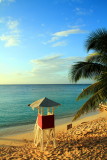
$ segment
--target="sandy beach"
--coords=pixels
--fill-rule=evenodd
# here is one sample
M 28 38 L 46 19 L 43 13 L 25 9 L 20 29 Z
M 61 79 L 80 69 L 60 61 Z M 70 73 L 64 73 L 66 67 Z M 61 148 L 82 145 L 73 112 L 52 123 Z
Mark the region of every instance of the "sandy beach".
M 72 122 L 72 128 L 68 130 L 67 129 L 67 124 L 71 124 L 70 119 L 69 117 L 68 121 L 64 124 L 56 126 L 56 141 L 57 147 L 55 148 L 54 149 L 52 144 L 49 144 L 45 151 L 41 151 L 39 147 L 35 147 L 34 142 L 33 144 L 34 135 L 33 131 L 28 133 L 20 134 L 12 136 L 0 137 L 0 159 L 3 160 L 10 160 L 10 159 L 14 160 L 19 159 L 17 160 L 22 160 L 27 159 L 34 160 L 38 159 L 39 160 L 45 159 L 43 160 L 54 160 L 58 159 L 71 160 L 106 160 L 107 158 L 107 111 L 104 111 L 97 114 L 89 116 L 83 118 L 83 117 L 76 121 Z

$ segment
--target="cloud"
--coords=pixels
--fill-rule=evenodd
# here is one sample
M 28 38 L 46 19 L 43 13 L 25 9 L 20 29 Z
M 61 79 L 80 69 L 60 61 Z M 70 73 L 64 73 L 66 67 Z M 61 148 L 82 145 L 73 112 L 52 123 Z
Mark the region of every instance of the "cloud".
M 0 40 L 5 42 L 5 47 L 8 47 L 15 46 L 19 45 L 20 41 L 18 37 L 13 35 L 2 35 L 1 37 L 0 35 Z
M 81 27 L 85 27 L 87 25 L 83 24 L 80 24 L 82 25 L 69 25 L 70 28 L 73 28 L 77 29 Z
M 0 18 L 0 23 L 3 23 L 4 22 L 4 18 Z
M 57 41 L 61 39 L 63 37 L 67 37 L 71 35 L 72 34 L 82 34 L 87 32 L 84 30 L 82 30 L 78 28 L 75 29 L 73 29 L 61 31 L 53 33 L 51 39 L 49 41 L 42 43 L 45 44 L 52 43 Z M 63 41 L 61 43 L 60 41 L 52 45 L 52 47 L 63 46 L 67 45 L 68 44 Z
M 18 20 L 10 20 L 7 22 L 7 26 L 11 33 L 16 33 L 16 34 L 20 32 L 19 28 L 18 30 L 19 24 Z
M 88 15 L 93 13 L 93 10 L 91 9 L 87 10 L 83 8 L 76 7 L 74 10 L 74 12 L 78 15 Z
M 0 0 L 0 3 L 4 2 L 4 0 Z
M 42 59 L 34 59 L 30 62 L 33 64 L 33 68 L 32 69 L 30 73 L 29 71 L 29 77 L 32 77 L 32 80 L 34 80 L 34 83 L 49 84 L 56 84 L 54 83 L 59 84 L 70 83 L 68 76 L 71 67 L 74 62 L 81 61 L 85 60 L 84 59 L 84 57 L 63 57 L 62 55 L 56 54 L 57 55 L 53 55 L 41 58 Z
M 54 33 L 53 36 L 62 37 L 66 37 L 72 34 L 86 33 L 86 31 L 78 29 L 69 29 L 71 30 L 62 31 Z
M 17 0 L 7 0 L 10 2 L 15 2 Z
M 0 41 L 1 41 L 5 42 L 4 46 L 6 47 L 10 47 L 19 45 L 20 41 L 20 34 L 19 25 L 19 21 L 18 20 L 14 20 L 14 19 L 10 17 L 7 19 L 8 18 L 2 19 L 1 18 L 1 22 L 4 26 L 4 32 L 1 36 L 0 34 Z
M 53 36 L 55 37 L 51 37 L 51 39 L 46 42 L 42 42 L 44 45 L 55 42 L 56 41 L 60 39 L 59 37 Z
M 7 69 L 5 66 L 6 65 L 1 63 L 0 66 L 2 70 L 0 71 L 2 71 L 0 75 L 1 76 L 0 83 L 9 84 L 9 83 L 12 84 L 12 83 L 15 84 L 65 84 L 70 83 L 69 79 L 68 78 L 68 74 L 72 64 L 75 62 L 84 60 L 84 58 L 82 57 L 63 57 L 62 55 L 56 54 L 57 55 L 52 55 L 38 59 L 33 59 L 31 62 L 31 63 L 33 66 L 31 71 L 21 69 L 21 73 L 20 71 L 17 71 L 11 65 L 10 60 L 8 64 L 10 64 Z M 9 66 L 10 67 L 12 67 L 10 71 L 10 70 Z M 13 60 L 12 58 L 11 61 Z
M 19 24 L 20 23 L 16 20 L 9 20 L 7 23 L 9 29 L 13 30 L 17 28 Z
M 0 0 L 0 3 L 8 1 L 6 2 L 15 2 L 15 0 Z
M 55 36 L 51 38 L 48 42 L 49 43 L 54 42 L 59 39 L 59 37 L 55 37 Z
M 68 45 L 67 44 L 65 41 L 62 41 L 60 42 L 55 43 L 51 46 L 53 47 L 64 46 Z
M 31 73 L 32 74 L 35 76 L 39 77 L 37 78 L 48 79 L 48 81 L 51 76 L 53 79 L 58 78 L 58 76 L 64 77 L 62 76 L 68 76 L 68 72 L 70 67 L 71 67 L 71 65 L 73 62 L 82 60 L 84 58 L 78 57 L 72 57 L 62 58 L 62 56 L 60 55 L 54 55 L 46 57 L 39 59 L 35 59 L 30 62 L 34 64 L 32 65 L 34 65 L 32 70 Z
M 81 3 L 85 0 L 55 0 L 55 2 L 56 4 L 61 3 L 68 3 L 68 5 L 72 5 L 73 1 L 75 3 Z

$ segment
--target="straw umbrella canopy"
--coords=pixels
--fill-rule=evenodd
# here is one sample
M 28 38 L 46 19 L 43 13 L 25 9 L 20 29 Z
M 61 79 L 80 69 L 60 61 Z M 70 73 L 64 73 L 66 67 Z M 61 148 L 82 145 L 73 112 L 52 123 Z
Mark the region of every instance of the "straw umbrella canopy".
M 60 104 L 45 97 L 36 101 L 31 104 L 27 105 L 33 108 L 46 107 L 53 107 L 61 105 L 62 104 Z

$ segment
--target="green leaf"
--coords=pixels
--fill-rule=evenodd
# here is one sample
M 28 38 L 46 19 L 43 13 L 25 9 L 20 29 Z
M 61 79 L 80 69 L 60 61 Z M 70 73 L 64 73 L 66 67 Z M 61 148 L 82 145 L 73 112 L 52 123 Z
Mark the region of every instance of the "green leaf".
M 91 33 L 87 39 L 86 42 L 85 47 L 86 45 L 87 51 L 91 50 L 95 50 L 95 51 L 103 53 L 107 53 L 107 30 L 103 28 L 101 29 L 99 29 L 94 32 Z
M 87 113 L 90 111 L 92 111 L 96 109 L 97 107 L 98 109 L 99 103 L 104 102 L 106 101 L 107 97 L 107 85 L 106 88 L 104 87 L 97 92 L 90 98 L 89 98 L 88 102 L 87 100 L 86 102 L 75 115 L 72 121 L 73 121 L 80 117 L 82 114 Z
M 82 91 L 82 92 L 77 98 L 77 100 L 79 100 L 87 97 L 88 96 L 93 94 L 97 92 L 102 88 L 104 87 L 104 83 L 102 81 L 98 81 L 100 82 L 97 82 L 91 85 Z
M 94 62 L 99 63 L 103 65 L 106 65 L 107 67 L 107 55 L 100 53 L 93 53 L 95 54 L 90 54 L 90 55 L 86 57 L 86 61 L 89 62 Z M 107 71 L 107 68 L 106 69 Z
M 84 78 L 94 78 L 102 72 L 103 69 L 104 71 L 105 66 L 102 65 L 97 63 L 87 62 L 78 62 L 74 65 L 73 65 L 69 73 L 69 79 L 75 82 L 77 82 L 79 79 Z

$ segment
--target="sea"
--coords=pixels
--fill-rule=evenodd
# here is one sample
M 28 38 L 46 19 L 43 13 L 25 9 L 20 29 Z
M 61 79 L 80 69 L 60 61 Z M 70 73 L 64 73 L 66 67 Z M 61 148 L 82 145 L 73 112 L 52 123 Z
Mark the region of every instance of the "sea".
M 79 109 L 87 99 L 83 99 L 79 101 L 76 101 L 76 99 L 83 89 L 89 86 L 89 84 L 24 84 L 20 85 L 0 85 L 0 136 L 4 136 L 7 134 L 9 135 L 14 134 L 17 132 L 23 132 L 24 130 L 29 131 L 30 129 L 31 131 L 37 117 L 37 113 L 38 113 L 37 109 L 33 109 L 27 105 L 32 103 L 35 101 L 45 97 L 61 104 L 60 106 L 55 109 L 55 119 L 60 119 L 68 117 L 73 117 L 74 115 Z M 32 126 L 32 127 L 26 127 L 28 126 Z

